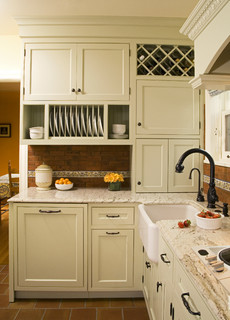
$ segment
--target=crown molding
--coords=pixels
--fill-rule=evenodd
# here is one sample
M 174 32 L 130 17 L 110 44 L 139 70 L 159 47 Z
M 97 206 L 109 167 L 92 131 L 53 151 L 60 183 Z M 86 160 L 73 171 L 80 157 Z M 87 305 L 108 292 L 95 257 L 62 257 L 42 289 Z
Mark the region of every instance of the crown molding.
M 197 89 L 216 90 L 230 90 L 230 75 L 226 75 L 208 74 L 203 74 L 205 75 L 200 75 L 194 78 L 189 82 L 192 86 L 193 89 Z
M 183 25 L 180 30 L 180 34 L 181 33 L 188 36 L 191 40 L 195 40 L 198 35 L 203 31 L 210 22 L 218 13 L 229 1 L 230 0 L 200 0 Z

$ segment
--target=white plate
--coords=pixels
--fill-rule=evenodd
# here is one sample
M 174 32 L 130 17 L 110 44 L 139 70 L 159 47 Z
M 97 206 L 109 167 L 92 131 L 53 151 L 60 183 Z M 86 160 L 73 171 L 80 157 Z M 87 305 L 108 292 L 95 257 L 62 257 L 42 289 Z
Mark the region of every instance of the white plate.
M 79 111 L 77 107 L 75 113 L 76 124 L 76 128 L 79 135 L 81 135 L 80 121 L 79 116 Z
M 67 109 L 65 109 L 65 122 L 67 131 L 70 136 L 69 120 L 69 110 Z
M 86 129 L 84 115 L 84 110 L 82 107 L 81 112 L 81 122 L 83 131 L 86 136 Z
M 71 111 L 71 117 L 70 115 L 71 119 L 70 117 L 71 122 L 72 130 L 75 136 L 76 134 L 75 126 L 74 119 L 74 113 L 73 109 L 71 109 L 72 113 Z
M 104 134 L 101 120 L 101 116 L 99 114 L 98 124 L 99 134 L 103 136 Z
M 97 128 L 96 115 L 94 115 L 93 122 L 92 122 L 94 133 L 94 135 L 98 136 L 97 135 Z
M 110 134 L 110 136 L 109 134 L 110 138 L 117 139 L 127 139 L 128 138 L 128 134 L 121 134 L 123 135 L 115 134 Z
M 50 111 L 49 117 L 50 115 L 49 123 L 50 129 L 52 136 L 54 136 L 54 132 L 53 123 L 54 125 L 53 120 L 54 116 L 52 111 Z
M 61 108 L 59 108 L 59 123 L 63 136 L 64 134 L 63 119 L 63 116 Z
M 55 110 L 54 121 L 55 127 L 57 134 L 58 136 L 59 134 L 58 119 L 58 110 Z
M 91 121 L 91 117 L 89 114 L 88 119 L 88 135 L 92 136 L 92 130 Z

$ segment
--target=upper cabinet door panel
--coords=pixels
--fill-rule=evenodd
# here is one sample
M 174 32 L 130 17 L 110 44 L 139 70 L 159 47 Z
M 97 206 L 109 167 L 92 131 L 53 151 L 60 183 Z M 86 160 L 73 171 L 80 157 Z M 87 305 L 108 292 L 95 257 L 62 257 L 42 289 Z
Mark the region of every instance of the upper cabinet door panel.
M 137 82 L 137 134 L 199 134 L 199 91 L 194 91 L 188 83 L 183 81 L 169 81 L 141 80 Z
M 26 45 L 25 72 L 25 93 L 24 100 L 61 100 L 76 99 L 76 94 L 71 89 L 76 87 L 76 45 L 72 44 L 33 44 L 29 45 Z
M 79 100 L 129 100 L 129 44 L 85 44 L 83 45 L 78 45 L 78 68 L 77 79 L 78 85 L 77 92 L 81 91 L 77 95 Z

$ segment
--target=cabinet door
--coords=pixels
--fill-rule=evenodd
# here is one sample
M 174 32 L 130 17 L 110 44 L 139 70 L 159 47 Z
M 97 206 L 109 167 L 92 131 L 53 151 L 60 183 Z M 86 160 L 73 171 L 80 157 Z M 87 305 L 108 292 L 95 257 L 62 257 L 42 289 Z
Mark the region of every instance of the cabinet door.
M 194 148 L 199 148 L 199 140 L 185 140 L 180 139 L 176 140 L 169 140 L 169 169 L 168 192 L 197 192 L 198 188 L 198 172 L 193 172 L 192 179 L 189 179 L 189 174 L 191 169 L 195 167 L 199 169 L 199 160 L 200 156 L 198 153 L 194 153 L 188 156 L 184 161 L 183 166 L 184 164 L 184 169 L 182 173 L 176 173 L 175 168 L 176 164 L 183 153 L 189 149 Z
M 129 44 L 85 44 L 83 45 L 78 45 L 78 71 L 77 75 L 78 83 L 78 87 L 77 91 L 81 91 L 77 94 L 79 100 L 129 100 Z
M 85 286 L 84 279 L 84 262 L 83 227 L 84 207 L 68 208 L 59 208 L 50 206 L 46 208 L 42 207 L 41 210 L 34 207 L 18 207 L 18 226 L 17 230 L 18 240 L 18 287 L 47 287 L 51 288 L 58 287 L 80 287 L 83 291 Z
M 133 230 L 111 230 L 92 230 L 91 257 L 92 262 L 91 267 L 92 277 L 92 281 L 91 285 L 93 289 L 106 288 L 112 288 L 117 289 L 129 287 L 133 287 L 133 249 L 134 251 L 133 242 Z
M 76 94 L 71 89 L 76 87 L 76 45 L 72 44 L 31 44 L 26 46 L 25 69 L 25 93 L 24 100 L 59 100 L 76 99 Z
M 167 192 L 168 158 L 168 139 L 137 139 L 136 158 L 136 192 Z
M 198 89 L 194 91 L 188 83 L 183 81 L 165 81 L 147 80 L 139 81 L 138 79 L 137 86 L 137 134 L 199 134 L 199 94 Z

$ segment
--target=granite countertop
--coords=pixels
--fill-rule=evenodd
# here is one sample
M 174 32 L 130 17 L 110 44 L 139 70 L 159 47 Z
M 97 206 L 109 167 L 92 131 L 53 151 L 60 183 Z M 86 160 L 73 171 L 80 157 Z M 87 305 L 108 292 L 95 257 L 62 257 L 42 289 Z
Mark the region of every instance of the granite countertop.
M 217 230 L 208 230 L 202 229 L 196 226 L 195 222 L 194 220 L 189 228 L 180 229 L 177 225 L 177 221 L 167 220 L 158 221 L 157 223 L 165 240 L 166 240 L 169 246 L 185 267 L 199 291 L 206 300 L 209 306 L 218 319 L 225 320 L 230 319 L 230 312 L 228 304 L 230 300 L 230 279 L 226 280 L 225 285 L 218 281 L 212 272 L 199 258 L 193 249 L 196 246 L 222 246 L 230 245 L 230 217 L 223 219 L 222 228 Z
M 196 193 L 136 193 L 129 191 L 124 190 L 120 191 L 110 191 L 104 188 L 84 188 L 74 189 L 66 191 L 60 191 L 54 188 L 48 191 L 38 191 L 35 187 L 31 187 L 21 192 L 7 201 L 12 202 L 35 202 L 69 203 L 112 203 L 114 202 L 133 203 L 189 203 L 193 200 L 195 205 L 197 203 L 194 201 L 196 198 Z

